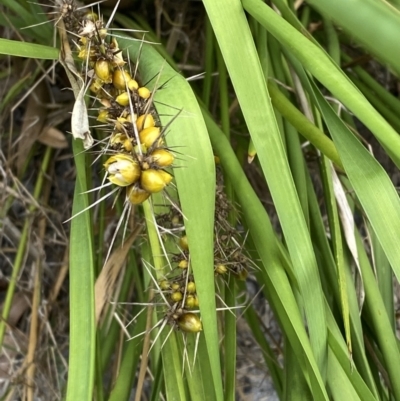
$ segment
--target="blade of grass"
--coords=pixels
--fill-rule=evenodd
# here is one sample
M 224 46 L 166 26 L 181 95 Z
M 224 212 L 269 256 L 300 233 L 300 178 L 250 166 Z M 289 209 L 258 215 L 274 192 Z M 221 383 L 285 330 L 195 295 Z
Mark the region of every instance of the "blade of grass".
M 384 1 L 368 0 L 353 0 L 350 2 L 346 0 L 338 0 L 334 1 L 326 0 L 309 0 L 308 3 L 328 18 L 332 20 L 371 53 L 377 56 L 383 63 L 388 64 L 395 70 L 397 74 L 400 74 L 400 61 L 398 56 L 399 48 L 399 44 L 397 39 L 400 35 L 400 11 L 389 5 L 389 3 Z
M 313 235 L 313 242 L 317 252 L 320 256 L 322 269 L 321 277 L 324 277 L 327 282 L 328 287 L 325 293 L 333 295 L 337 306 L 340 307 L 339 282 L 337 276 L 335 263 L 326 232 L 325 224 L 321 215 L 320 206 L 311 183 L 310 177 L 308 183 L 308 198 L 310 202 L 310 224 Z M 352 336 L 353 352 L 353 357 L 362 377 L 377 398 L 378 394 L 376 387 L 365 352 L 364 335 L 361 323 L 356 291 L 349 265 L 348 264 L 345 270 L 346 275 L 348 296 L 349 300 L 351 332 Z M 350 367 L 349 355 L 346 349 L 346 361 Z
M 342 164 L 334 144 L 325 134 L 302 114 L 282 93 L 270 80 L 268 83 L 268 90 L 271 96 L 271 100 L 273 105 L 299 132 L 327 157 L 335 163 L 338 167 L 343 168 Z
M 125 346 L 122 355 L 122 360 L 117 379 L 108 399 L 108 401 L 126 401 L 130 399 L 132 387 L 136 377 L 136 371 L 139 364 L 140 353 L 142 348 L 142 337 L 138 337 L 129 341 Z M 147 315 L 143 312 L 139 317 L 131 333 L 132 337 L 142 332 L 145 328 Z
M 12 273 L 8 287 L 2 310 L 0 322 L 0 349 L 2 349 L 4 337 L 11 308 L 19 275 L 24 261 L 26 248 L 29 238 L 29 233 L 32 223 L 32 217 L 33 213 L 37 208 L 39 204 L 32 204 L 28 210 L 29 212 L 23 226 L 19 243 L 13 266 Z M 51 148 L 47 147 L 44 155 L 43 160 L 39 174 L 37 178 L 33 194 L 33 199 L 38 202 L 40 198 L 47 169 L 48 169 L 52 152 Z
M 239 0 L 234 2 L 225 0 L 216 2 L 208 0 L 204 4 L 214 30 L 245 119 L 252 138 L 275 205 L 292 261 L 296 267 L 294 271 L 300 289 L 312 347 L 321 375 L 325 378 L 326 360 L 326 340 L 327 336 L 323 306 L 323 296 L 319 278 L 317 266 L 305 220 L 290 172 L 280 133 L 275 118 L 258 57 L 247 21 Z
M 389 177 L 382 167 L 376 160 L 364 147 L 332 109 L 314 83 L 308 77 L 299 62 L 287 51 L 286 56 L 292 64 L 306 89 L 313 98 L 313 102 L 317 104 L 336 146 L 348 177 L 366 214 L 374 229 L 396 276 L 400 279 L 400 249 L 396 241 L 400 236 L 400 201 L 397 193 Z
M 400 167 L 400 136 L 371 105 L 343 72 L 336 66 L 325 52 L 300 33 L 264 3 L 260 0 L 243 0 L 243 4 L 246 10 L 255 18 L 273 35 L 301 62 L 303 66 L 315 76 L 320 82 L 367 126 L 381 143 L 398 167 Z
M 368 218 L 375 231 L 396 276 L 400 280 L 400 250 L 397 239 L 400 235 L 400 203 L 398 195 L 389 177 L 382 167 L 343 123 L 337 116 L 314 85 L 314 91 L 319 105 L 323 113 L 325 121 L 337 147 L 347 175 Z
M 204 383 L 206 393 L 215 391 L 218 400 L 222 400 L 223 396 L 219 352 L 214 284 L 213 225 L 215 194 L 215 169 L 214 158 L 206 129 L 198 104 L 188 83 L 169 66 L 164 61 L 156 51 L 149 46 L 144 45 L 139 65 L 140 74 L 144 82 L 148 82 L 161 72 L 160 85 L 165 83 L 165 87 L 157 91 L 155 104 L 163 124 L 166 125 L 179 110 L 183 110 L 181 114 L 172 124 L 167 135 L 168 146 L 183 154 L 182 159 L 177 161 L 174 173 L 183 214 L 186 216 L 185 225 L 189 246 L 192 266 L 196 283 L 196 288 L 199 298 L 202 321 L 214 383 Z M 140 44 L 121 40 L 121 45 L 129 46 L 129 51 L 132 60 L 136 60 Z
M 331 362 L 335 366 L 330 366 L 329 368 L 339 369 L 339 364 L 342 371 L 337 373 L 343 378 L 337 384 L 337 376 L 333 374 L 327 376 L 333 378 L 330 382 L 330 387 L 338 386 L 342 386 L 344 373 L 351 382 L 353 388 L 356 392 L 362 401 L 369 401 L 380 400 L 380 396 L 376 395 L 374 396 L 363 380 L 359 373 L 349 361 L 348 356 L 347 348 L 343 340 L 339 329 L 330 313 L 327 312 L 329 324 L 328 337 L 330 355 L 329 355 Z M 353 398 L 337 398 L 340 399 L 349 399 L 353 400 Z M 349 387 L 347 383 L 347 387 Z
M 398 368 L 400 365 L 400 353 L 395 332 L 392 329 L 390 319 L 387 314 L 384 303 L 380 294 L 378 286 L 363 245 L 362 239 L 358 232 L 356 232 L 356 239 L 366 296 L 365 299 L 365 306 L 368 312 L 368 316 L 373 329 L 373 334 L 379 346 L 384 362 L 384 367 L 387 372 L 388 377 L 390 381 L 390 389 L 393 394 L 394 399 L 400 399 L 400 383 L 398 379 Z
M 70 337 L 69 360 L 69 372 L 66 401 L 88 401 L 92 399 L 95 373 L 95 355 L 96 333 L 95 321 L 94 288 L 95 283 L 94 272 L 92 227 L 91 218 L 89 209 L 77 216 L 77 214 L 89 206 L 87 177 L 86 176 L 86 155 L 84 151 L 82 141 L 73 141 L 73 147 L 77 172 L 72 215 L 76 215 L 71 222 L 70 245 L 70 267 L 69 271 L 70 289 Z
M 52 47 L 36 44 L 0 38 L 0 54 L 6 54 L 4 55 L 23 57 L 39 59 L 52 60 L 57 60 L 59 56 L 59 49 Z
M 343 322 L 347 347 L 350 355 L 352 354 L 352 350 L 350 326 L 349 306 L 347 284 L 345 274 L 345 265 L 343 249 L 344 245 L 342 238 L 342 234 L 343 222 L 340 226 L 338 201 L 337 197 L 338 195 L 334 185 L 334 178 L 338 179 L 332 166 L 325 157 L 320 162 L 321 165 L 322 175 L 325 197 L 325 202 L 329 224 L 329 227 L 332 239 L 332 247 L 336 265 L 336 272 L 338 283 L 340 306 Z M 342 219 L 348 217 L 342 215 Z
M 216 154 L 220 159 L 225 172 L 235 183 L 235 192 L 238 202 L 242 207 L 243 215 L 262 263 L 262 281 L 266 287 L 265 293 L 270 302 L 274 306 L 277 317 L 280 321 L 284 331 L 292 345 L 297 356 L 298 362 L 307 371 L 315 399 L 322 400 L 328 400 L 323 381 L 310 346 L 308 338 L 303 325 L 301 316 L 281 260 L 285 258 L 281 253 L 270 222 L 265 210 L 248 181 L 227 139 L 207 112 L 203 110 L 203 115 L 209 130 L 211 140 Z

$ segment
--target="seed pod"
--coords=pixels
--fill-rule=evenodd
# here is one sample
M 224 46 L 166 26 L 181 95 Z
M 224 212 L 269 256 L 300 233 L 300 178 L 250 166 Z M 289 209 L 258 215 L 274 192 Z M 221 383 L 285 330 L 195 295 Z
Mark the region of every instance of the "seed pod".
M 187 250 L 189 249 L 188 244 L 187 236 L 186 235 L 182 237 L 179 240 L 179 245 L 182 250 Z
M 173 292 L 170 297 L 173 302 L 180 302 L 183 298 L 183 297 L 182 293 L 178 291 L 179 292 Z
M 151 193 L 154 193 L 162 191 L 166 185 L 170 183 L 173 177 L 168 173 L 162 170 L 149 169 L 142 172 L 141 179 L 141 184 L 142 188 Z
M 99 115 L 98 113 L 97 121 L 104 123 L 107 123 L 109 118 L 109 114 L 107 110 L 100 110 Z
M 146 99 L 148 99 L 151 95 L 151 93 L 149 89 L 145 87 L 140 87 L 138 90 L 138 94 L 141 98 Z
M 112 82 L 115 88 L 119 90 L 126 90 L 127 84 L 131 79 L 129 72 L 118 68 L 116 70 L 115 68 L 113 75 Z
M 194 294 L 196 291 L 196 286 L 194 282 L 192 281 L 190 282 L 188 282 L 186 288 L 187 293 L 192 294 Z
M 162 280 L 158 282 L 160 289 L 166 291 L 164 290 L 168 290 L 170 288 L 170 284 L 168 280 Z
M 88 11 L 84 16 L 85 19 L 95 22 L 99 19 L 97 14 L 96 13 L 92 11 Z
M 95 65 L 94 67 L 94 71 L 95 71 L 97 77 L 104 82 L 108 83 L 112 83 L 112 79 L 109 62 L 105 60 L 98 60 Z
M 136 123 L 138 130 L 138 131 L 142 131 L 142 130 L 147 128 L 154 127 L 155 126 L 155 122 L 153 116 L 150 114 L 145 114 L 138 117 Z
M 187 269 L 188 267 L 188 262 L 185 258 L 184 260 L 182 260 L 178 263 L 178 267 L 182 269 Z
M 90 91 L 96 94 L 101 90 L 104 83 L 100 80 L 99 79 L 95 79 L 91 84 L 89 87 Z
M 137 90 L 139 87 L 139 85 L 136 80 L 132 79 L 128 81 L 128 87 L 132 92 Z
M 187 308 L 192 309 L 196 307 L 196 301 L 194 295 L 187 295 L 186 299 L 185 300 L 185 305 L 184 303 L 185 308 Z
M 197 333 L 201 331 L 202 329 L 202 324 L 199 317 L 195 314 L 190 312 L 188 312 L 179 316 L 176 320 L 177 323 L 180 329 L 183 331 L 191 333 Z
M 173 162 L 174 160 L 174 156 L 170 152 L 165 149 L 160 148 L 153 151 L 150 155 L 153 163 L 156 163 L 158 167 L 166 167 L 170 166 Z
M 214 269 L 215 273 L 222 275 L 226 273 L 227 273 L 228 269 L 227 268 L 224 264 L 217 264 Z
M 122 106 L 124 106 L 124 107 L 129 105 L 130 97 L 130 95 L 126 92 L 124 92 L 115 98 L 116 102 Z
M 140 178 L 141 170 L 139 164 L 131 157 L 127 155 L 123 154 L 117 154 L 109 158 L 104 165 L 105 168 L 109 174 L 108 179 L 114 184 L 122 187 L 130 185 L 134 183 Z
M 148 149 L 149 148 L 156 142 L 158 143 L 156 144 L 161 144 L 162 140 L 161 137 L 160 128 L 158 127 L 149 127 L 139 132 L 139 136 L 141 143 L 145 145 Z
M 137 185 L 133 185 L 133 186 L 127 189 L 127 196 L 129 200 L 132 204 L 137 205 L 143 203 L 144 201 L 148 199 L 151 194 L 148 192 L 144 190 Z

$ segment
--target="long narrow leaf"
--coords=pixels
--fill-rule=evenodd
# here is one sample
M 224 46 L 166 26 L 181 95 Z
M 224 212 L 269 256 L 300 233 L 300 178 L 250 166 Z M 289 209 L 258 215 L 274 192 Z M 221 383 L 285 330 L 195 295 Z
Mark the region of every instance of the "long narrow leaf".
M 332 61 L 326 53 L 284 20 L 261 0 L 243 0 L 243 4 L 246 10 L 255 18 L 291 52 L 303 65 L 308 70 L 347 107 L 368 127 L 385 148 L 385 149 L 396 164 L 400 167 L 400 136 L 371 105 L 349 79 Z
M 300 288 L 313 351 L 318 365 L 323 376 L 326 368 L 326 341 L 327 336 L 323 306 L 323 298 L 317 266 L 305 220 L 290 172 L 280 133 L 275 118 L 258 56 L 245 15 L 239 1 L 231 1 L 225 0 L 216 2 L 208 0 L 204 2 L 209 17 L 215 33 L 244 116 L 254 144 L 276 208 L 292 261 L 295 266 L 294 272 Z M 236 46 L 230 46 L 233 41 Z
M 180 115 L 173 122 L 166 137 L 169 146 L 181 154 L 174 171 L 180 202 L 185 219 L 185 226 L 189 244 L 191 260 L 196 282 L 196 290 L 199 297 L 201 314 L 214 383 L 204 383 L 204 385 L 214 389 L 218 400 L 222 400 L 223 395 L 219 353 L 214 285 L 213 225 L 215 194 L 215 167 L 213 154 L 208 136 L 198 104 L 188 83 L 169 66 L 156 51 L 149 46 L 143 46 L 139 64 L 139 70 L 143 82 L 149 82 L 153 84 L 159 79 L 158 86 L 165 85 L 156 92 L 155 105 L 164 125 L 168 124 L 180 110 Z M 139 43 L 121 40 L 121 45 L 129 48 L 129 52 L 132 60 L 136 60 L 138 56 L 140 47 Z

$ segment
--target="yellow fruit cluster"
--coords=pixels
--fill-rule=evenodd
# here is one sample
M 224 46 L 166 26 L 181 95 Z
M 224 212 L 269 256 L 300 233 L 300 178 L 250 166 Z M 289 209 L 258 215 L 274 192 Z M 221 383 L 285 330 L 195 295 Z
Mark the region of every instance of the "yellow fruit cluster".
M 82 16 L 79 26 L 78 58 L 82 60 L 86 77 L 90 78 L 89 89 L 95 96 L 100 106 L 97 118 L 107 132 L 111 132 L 103 153 L 109 156 L 104 165 L 108 180 L 119 187 L 126 187 L 126 197 L 133 205 L 142 204 L 151 194 L 162 191 L 172 180 L 172 175 L 164 170 L 173 164 L 174 156 L 166 146 L 164 142 L 162 129 L 158 124 L 151 91 L 146 87 L 140 86 L 129 70 L 130 64 L 125 61 L 121 50 L 115 37 L 110 37 L 102 20 L 95 13 L 91 12 Z
M 98 106 L 97 121 L 108 136 L 101 153 L 106 156 L 103 166 L 109 182 L 125 191 L 127 201 L 135 205 L 140 204 L 149 198 L 151 194 L 163 191 L 167 185 L 171 183 L 173 177 L 167 170 L 173 166 L 174 156 L 165 143 L 163 130 L 160 125 L 153 103 L 153 94 L 149 88 L 140 85 L 132 71 L 135 70 L 124 57 L 116 38 L 108 34 L 107 28 L 102 19 L 94 12 L 86 13 L 78 8 L 73 0 L 69 0 L 60 12 L 68 31 L 74 33 L 73 43 L 77 46 L 77 56 L 82 62 L 82 74 L 91 94 L 96 100 Z M 189 264 L 183 255 L 177 263 L 180 272 L 160 283 L 160 290 L 167 303 L 163 318 L 176 329 L 188 332 L 196 333 L 202 330 L 201 320 L 194 309 L 198 309 L 198 300 L 193 276 L 189 274 Z
M 216 202 L 214 234 L 215 238 L 214 247 L 214 271 L 216 278 L 232 274 L 239 280 L 246 280 L 251 263 L 243 248 L 240 244 L 242 240 L 237 228 L 232 226 L 228 221 L 228 216 L 234 209 L 230 202 L 229 202 L 223 189 L 223 183 L 221 170 L 217 169 L 217 181 Z M 177 248 L 179 251 L 171 260 L 175 265 L 176 268 L 169 273 L 165 278 L 158 283 L 159 288 L 172 307 L 175 306 L 184 313 L 199 307 L 198 298 L 196 292 L 196 287 L 193 276 L 190 272 L 190 258 L 189 245 L 186 235 L 181 235 L 177 242 Z M 170 213 L 166 213 L 157 217 L 157 224 L 165 228 L 165 232 L 183 232 L 184 227 L 180 217 L 176 215 L 172 207 Z
M 172 258 L 172 262 L 176 264 L 176 268 L 167 275 L 164 279 L 160 280 L 158 284 L 159 290 L 167 301 L 169 311 L 173 311 L 173 313 L 167 312 L 167 316 L 169 316 L 169 321 L 176 327 L 186 332 L 190 332 L 194 333 L 202 330 L 202 325 L 198 315 L 190 311 L 199 308 L 199 302 L 196 291 L 196 287 L 193 276 L 189 270 L 189 260 L 188 258 L 189 252 L 186 235 L 179 239 L 179 247 L 180 253 Z
M 90 91 L 100 106 L 97 116 L 97 120 L 108 134 L 107 141 L 102 151 L 107 157 L 103 165 L 108 181 L 125 191 L 127 201 L 134 205 L 141 204 L 153 194 L 164 190 L 171 182 L 173 177 L 167 170 L 174 164 L 174 156 L 165 144 L 163 131 L 159 124 L 156 111 L 153 105 L 153 94 L 147 87 L 141 86 L 132 72 L 130 63 L 125 60 L 116 38 L 109 35 L 102 19 L 94 13 L 82 13 L 72 7 L 74 3 L 70 2 L 71 7 L 64 10 L 65 20 L 72 31 L 78 35 L 78 57 L 83 63 L 83 71 Z M 196 312 L 199 306 L 194 278 L 191 272 L 189 248 L 186 236 L 181 234 L 177 246 L 179 252 L 171 258 L 176 267 L 158 283 L 160 294 L 167 304 L 164 318 L 176 328 L 188 332 L 199 332 L 202 328 L 201 321 Z M 224 192 L 222 174 L 218 170 L 215 219 L 214 270 L 216 277 L 223 277 L 230 273 L 244 281 L 248 274 L 249 260 L 240 245 L 241 240 L 236 227 L 228 222 L 229 216 L 233 209 Z M 184 226 L 171 207 L 171 213 L 165 217 L 164 226 L 169 228 L 166 232 L 176 229 L 184 233 Z

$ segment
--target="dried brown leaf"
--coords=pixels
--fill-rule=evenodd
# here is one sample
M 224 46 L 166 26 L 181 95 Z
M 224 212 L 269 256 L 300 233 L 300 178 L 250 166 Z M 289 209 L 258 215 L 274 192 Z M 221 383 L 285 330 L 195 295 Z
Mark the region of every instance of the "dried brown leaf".
M 68 143 L 66 139 L 64 134 L 59 130 L 57 128 L 53 127 L 45 126 L 47 127 L 44 127 L 38 138 L 38 141 L 45 145 L 46 145 L 55 149 L 63 149 L 68 147 Z

